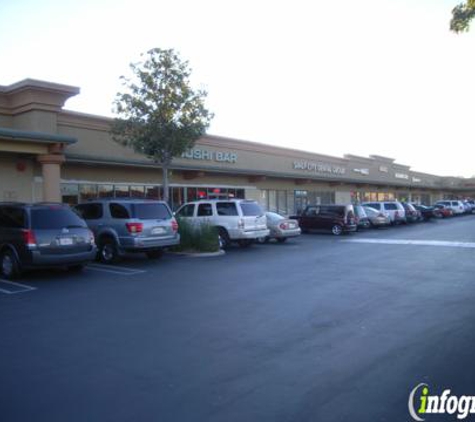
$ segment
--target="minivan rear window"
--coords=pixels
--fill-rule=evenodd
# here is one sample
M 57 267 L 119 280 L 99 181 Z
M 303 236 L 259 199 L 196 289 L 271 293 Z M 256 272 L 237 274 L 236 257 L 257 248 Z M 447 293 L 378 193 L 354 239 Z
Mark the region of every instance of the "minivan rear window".
M 240 204 L 243 215 L 244 216 L 259 216 L 263 215 L 263 212 L 261 208 L 257 203 L 251 202 L 243 202 Z
M 398 208 L 396 204 L 394 203 L 385 203 L 384 206 L 386 210 L 398 210 Z
M 66 208 L 60 208 L 50 207 L 52 208 L 31 209 L 31 228 L 34 229 L 46 230 L 51 229 L 72 228 L 76 227 L 85 228 L 87 227 L 84 221 L 71 210 Z
M 165 204 L 159 203 L 142 203 L 138 204 L 134 204 L 133 209 L 134 207 L 134 216 L 135 218 L 147 220 L 148 219 L 167 219 L 171 218 L 171 214 L 168 208 Z

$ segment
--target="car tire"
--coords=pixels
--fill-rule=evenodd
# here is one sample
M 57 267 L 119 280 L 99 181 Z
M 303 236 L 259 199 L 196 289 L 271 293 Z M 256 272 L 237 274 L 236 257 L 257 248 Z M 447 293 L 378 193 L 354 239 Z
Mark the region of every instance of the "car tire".
M 9 250 L 5 250 L 4 252 L 0 254 L 0 272 L 3 278 L 10 280 L 17 279 L 20 275 L 20 267 L 17 259 L 13 251 Z
M 343 232 L 343 229 L 341 225 L 337 224 L 336 224 L 332 226 L 331 230 L 332 234 L 336 236 L 340 236 Z
M 146 256 L 150 259 L 160 259 L 163 255 L 163 250 L 159 249 L 157 250 L 151 250 L 146 252 Z
M 218 231 L 218 237 L 219 245 L 220 249 L 225 249 L 229 247 L 231 242 L 229 236 L 228 232 L 224 228 L 220 227 Z
M 287 238 L 277 238 L 277 242 L 280 243 L 285 243 L 287 240 Z
M 119 255 L 118 248 L 116 243 L 113 239 L 107 238 L 99 242 L 98 252 L 100 261 L 105 264 L 113 264 L 119 260 Z
M 268 243 L 269 241 L 269 237 L 265 236 L 264 237 L 260 237 L 256 239 L 256 243 L 263 244 Z

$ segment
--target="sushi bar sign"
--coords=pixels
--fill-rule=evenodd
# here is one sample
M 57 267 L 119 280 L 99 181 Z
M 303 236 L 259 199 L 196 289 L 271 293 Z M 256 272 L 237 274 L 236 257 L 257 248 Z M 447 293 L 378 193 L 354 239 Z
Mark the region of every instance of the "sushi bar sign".
M 194 148 L 184 152 L 181 156 L 181 158 L 203 161 L 211 161 L 229 163 L 237 163 L 238 156 L 236 153 L 213 150 L 202 149 L 198 148 Z

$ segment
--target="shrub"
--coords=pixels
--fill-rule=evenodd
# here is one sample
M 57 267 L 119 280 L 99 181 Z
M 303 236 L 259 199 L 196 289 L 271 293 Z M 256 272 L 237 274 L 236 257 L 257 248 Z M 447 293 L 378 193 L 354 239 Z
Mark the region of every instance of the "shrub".
M 209 224 L 194 225 L 183 219 L 178 219 L 180 238 L 180 244 L 175 249 L 176 251 L 187 252 L 215 252 L 219 251 L 219 241 L 217 228 Z

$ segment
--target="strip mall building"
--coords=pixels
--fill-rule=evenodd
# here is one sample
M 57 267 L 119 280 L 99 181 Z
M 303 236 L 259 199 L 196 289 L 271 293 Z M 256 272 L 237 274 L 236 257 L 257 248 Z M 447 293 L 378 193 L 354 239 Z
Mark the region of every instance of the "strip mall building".
M 184 202 L 202 197 L 233 196 L 258 200 L 266 209 L 286 214 L 294 213 L 309 203 L 346 203 L 367 200 L 383 200 L 400 199 L 428 203 L 445 198 L 475 197 L 475 180 L 450 177 L 443 177 L 412 171 L 409 166 L 398 164 L 392 159 L 380 156 L 361 157 L 348 154 L 341 158 L 240 140 L 208 135 L 198 141 L 193 149 L 173 161 L 171 181 L 171 204 L 174 209 Z M 75 203 L 96 197 L 137 197 L 160 198 L 161 169 L 148 159 L 114 142 L 109 132 L 112 119 L 64 110 L 63 106 L 67 99 L 78 94 L 79 88 L 29 79 L 9 86 L 0 86 L 0 201 L 59 201 Z

